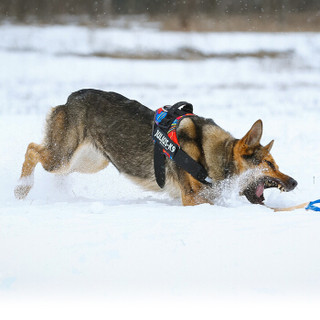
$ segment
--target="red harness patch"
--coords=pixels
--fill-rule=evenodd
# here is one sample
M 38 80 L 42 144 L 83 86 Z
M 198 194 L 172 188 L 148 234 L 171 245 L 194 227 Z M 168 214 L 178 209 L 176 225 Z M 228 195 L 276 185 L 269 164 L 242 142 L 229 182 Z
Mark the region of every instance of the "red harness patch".
M 182 115 L 176 118 L 171 125 L 169 129 L 167 135 L 168 133 L 169 138 L 179 146 L 181 146 L 180 145 L 177 138 L 176 129 L 179 123 L 182 119 L 182 118 L 190 116 L 194 116 L 195 115 L 191 113 L 187 113 L 187 114 Z

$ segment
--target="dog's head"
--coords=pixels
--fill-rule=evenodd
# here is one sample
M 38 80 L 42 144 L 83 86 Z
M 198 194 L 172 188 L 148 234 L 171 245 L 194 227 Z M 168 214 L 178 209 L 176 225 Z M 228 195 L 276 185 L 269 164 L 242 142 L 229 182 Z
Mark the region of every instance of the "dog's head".
M 262 121 L 258 120 L 253 125 L 246 135 L 241 139 L 236 142 L 233 150 L 235 169 L 237 174 L 241 174 L 251 170 L 259 173 L 251 175 L 240 192 L 252 203 L 262 204 L 264 200 L 264 190 L 268 188 L 276 188 L 286 192 L 293 190 L 297 185 L 296 180 L 280 172 L 278 166 L 270 153 L 272 147 L 274 142 L 273 139 L 267 146 L 262 146 L 260 142 L 262 134 Z

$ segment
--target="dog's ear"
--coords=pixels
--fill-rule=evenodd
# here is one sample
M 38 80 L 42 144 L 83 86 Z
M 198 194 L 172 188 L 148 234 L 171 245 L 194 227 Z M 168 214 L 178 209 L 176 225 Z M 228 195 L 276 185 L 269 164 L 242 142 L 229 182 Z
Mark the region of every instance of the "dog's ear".
M 269 154 L 273 146 L 274 142 L 274 140 L 272 140 L 269 144 L 264 147 L 265 151 L 266 150 Z
M 262 136 L 263 126 L 263 125 L 261 120 L 257 120 L 252 126 L 250 130 L 247 133 L 241 140 L 242 143 L 247 146 L 252 147 L 257 146 L 260 142 Z

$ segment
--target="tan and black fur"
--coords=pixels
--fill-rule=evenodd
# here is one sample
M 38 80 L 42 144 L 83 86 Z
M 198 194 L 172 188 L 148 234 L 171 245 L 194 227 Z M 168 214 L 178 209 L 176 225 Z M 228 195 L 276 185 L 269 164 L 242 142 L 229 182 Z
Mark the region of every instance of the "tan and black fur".
M 36 164 L 40 162 L 45 170 L 58 174 L 67 174 L 73 172 L 94 173 L 105 168 L 110 162 L 122 173 L 143 187 L 150 190 L 160 190 L 155 180 L 153 161 L 153 155 L 152 126 L 155 112 L 136 101 L 128 99 L 117 93 L 88 89 L 75 92 L 70 95 L 65 105 L 58 106 L 52 110 L 47 119 L 45 138 L 42 144 L 29 143 L 26 153 L 19 184 L 15 190 L 16 197 L 20 199 L 25 198 L 33 185 L 33 175 Z M 186 118 L 181 121 L 177 130 L 178 139 L 183 150 L 204 166 L 213 182 L 213 187 L 226 179 L 237 176 L 251 169 L 258 169 L 261 174 L 249 179 L 241 191 L 250 202 L 263 204 L 263 189 L 270 187 L 277 187 L 285 191 L 291 191 L 298 183 L 290 177 L 281 173 L 270 153 L 273 141 L 264 147 L 260 143 L 262 132 L 262 123 L 259 119 L 242 139 L 236 139 L 209 119 L 194 116 Z M 178 167 L 173 161 L 166 159 L 166 190 L 172 193 L 177 193 L 181 195 L 183 205 L 194 205 L 207 202 L 214 203 L 214 197 L 210 196 L 211 187 L 206 186 Z

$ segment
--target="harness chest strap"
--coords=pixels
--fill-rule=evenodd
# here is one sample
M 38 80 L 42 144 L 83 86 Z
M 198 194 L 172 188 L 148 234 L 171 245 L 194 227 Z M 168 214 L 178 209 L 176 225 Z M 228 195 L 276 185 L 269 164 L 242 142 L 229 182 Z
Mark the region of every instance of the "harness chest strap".
M 180 102 L 170 107 L 166 107 L 156 110 L 153 133 L 154 149 L 154 167 L 156 179 L 159 186 L 163 188 L 165 184 L 165 156 L 171 159 L 180 167 L 192 175 L 196 179 L 202 183 L 207 185 L 211 185 L 211 180 L 208 176 L 207 172 L 204 167 L 193 159 L 186 153 L 181 148 L 177 138 L 176 129 L 182 118 L 186 117 L 195 116 L 192 112 L 193 106 L 186 102 Z M 183 106 L 181 110 L 179 108 Z

